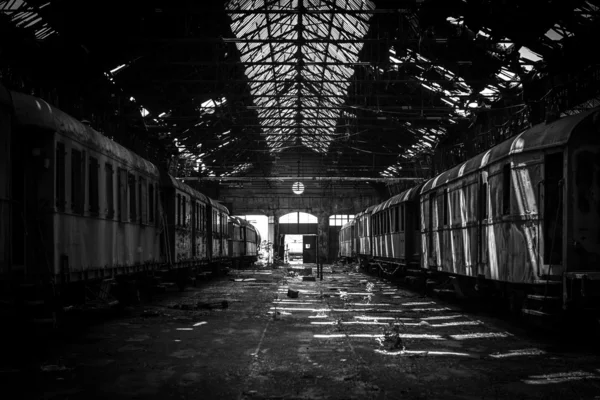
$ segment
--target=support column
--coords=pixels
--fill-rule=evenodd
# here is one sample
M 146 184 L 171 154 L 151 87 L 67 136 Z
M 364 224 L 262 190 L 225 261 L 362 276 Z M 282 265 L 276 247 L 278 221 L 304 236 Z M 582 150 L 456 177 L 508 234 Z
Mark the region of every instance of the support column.
M 329 213 L 320 213 L 317 215 L 318 221 L 317 246 L 319 254 L 319 260 L 324 263 L 329 263 L 333 261 L 329 259 L 329 244 L 328 240 L 329 224 Z
M 283 214 L 278 210 L 270 210 L 267 212 L 268 222 L 268 241 L 272 243 L 270 258 L 273 262 L 275 254 L 279 254 L 280 250 L 279 225 L 279 219 Z

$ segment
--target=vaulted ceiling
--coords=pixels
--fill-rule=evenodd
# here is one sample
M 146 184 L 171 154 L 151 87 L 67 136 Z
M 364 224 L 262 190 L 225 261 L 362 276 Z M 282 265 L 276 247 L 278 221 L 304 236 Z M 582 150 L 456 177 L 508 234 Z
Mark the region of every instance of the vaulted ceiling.
M 541 80 L 558 72 L 575 73 L 598 62 L 598 52 L 587 47 L 591 37 L 599 37 L 599 0 L 580 1 L 502 0 L 230 0 L 224 1 L 0 0 L 1 22 L 30 33 L 38 46 L 47 46 L 57 59 L 47 63 L 59 63 L 65 49 L 85 54 L 87 62 L 77 69 L 91 69 L 104 79 L 121 100 L 103 103 L 110 113 L 127 119 L 158 145 L 175 148 L 179 157 L 188 160 L 190 175 L 224 177 L 277 175 L 283 161 L 287 174 L 305 174 L 346 177 L 416 177 L 416 158 L 433 152 L 441 142 L 470 130 L 477 118 L 495 109 L 507 110 L 511 115 L 529 115 L 533 103 L 542 101 L 549 85 Z

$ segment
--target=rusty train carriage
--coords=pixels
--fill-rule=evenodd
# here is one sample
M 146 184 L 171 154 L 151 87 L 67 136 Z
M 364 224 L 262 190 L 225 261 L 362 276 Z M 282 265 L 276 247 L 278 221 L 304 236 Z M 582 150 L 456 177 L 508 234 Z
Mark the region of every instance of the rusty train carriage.
M 235 217 L 230 217 L 229 222 L 229 230 L 230 234 L 229 247 L 229 252 L 234 264 L 244 266 L 250 265 L 258 260 L 258 250 L 260 243 L 260 236 L 254 226 L 245 220 Z
M 212 243 L 210 251 L 212 256 L 211 261 L 221 261 L 229 258 L 229 247 L 228 243 L 230 236 L 228 224 L 229 212 L 225 206 L 214 200 L 209 198 L 210 208 L 208 212 L 209 218 L 208 224 L 212 227 L 211 235 Z
M 596 108 L 546 124 L 539 124 L 422 184 L 363 211 L 356 216 L 354 236 L 350 239 L 340 233 L 340 247 L 352 246 L 362 265 L 397 266 L 408 272 L 416 265 L 421 270 L 467 279 L 471 283 L 492 282 L 494 288 L 509 298 L 512 307 L 534 302 L 535 309 L 523 308 L 524 314 L 543 315 L 542 310 L 553 309 L 552 299 L 560 300 L 563 309 L 590 307 L 600 310 L 598 294 L 600 287 L 600 109 Z M 537 289 L 561 282 L 557 295 L 539 295 Z
M 420 238 L 418 212 L 419 190 L 422 186 L 417 186 L 401 193 L 376 206 L 372 211 L 373 230 L 372 234 L 373 248 L 372 258 L 381 263 L 408 267 L 413 266 L 418 268 L 420 264 Z
M 357 225 L 355 230 L 356 238 L 355 245 L 356 243 L 356 253 L 361 265 L 368 264 L 372 257 L 372 238 L 371 234 L 372 228 L 371 214 L 376 205 L 374 205 L 357 214 L 355 218 Z
M 233 257 L 241 257 L 245 252 L 245 248 L 244 231 L 242 228 L 240 219 L 236 217 L 230 217 L 228 223 L 230 235 L 231 237 L 229 243 L 229 254 Z
M 245 220 L 240 219 L 240 225 L 242 233 L 242 238 L 244 242 L 241 258 L 244 261 L 248 263 L 256 262 L 258 259 L 258 252 L 260 248 L 260 244 L 261 240 L 260 234 L 256 228 L 252 224 Z
M 63 283 L 143 270 L 147 265 L 159 262 L 159 229 L 156 209 L 159 173 L 154 165 L 38 98 L 13 92 L 12 97 L 15 116 L 12 150 L 13 157 L 11 181 L 14 206 L 12 210 L 12 263 L 15 269 L 22 268 L 28 276 L 49 276 Z
M 180 288 L 184 287 L 190 273 L 198 272 L 207 264 L 213 272 L 221 273 L 232 260 L 229 248 L 230 233 L 228 227 L 229 212 L 226 207 L 163 172 L 151 163 L 39 98 L 5 90 L 0 85 L 0 218 L 0 279 L 11 291 L 20 282 L 34 285 L 49 297 L 81 300 L 85 294 L 107 292 L 111 281 L 95 292 L 89 287 L 107 278 L 119 278 L 120 283 L 131 282 L 148 286 L 152 275 L 175 278 Z M 255 241 L 245 245 L 243 258 L 256 260 L 259 236 L 252 225 L 244 221 L 244 237 Z M 72 290 L 68 283 L 80 282 Z
M 178 181 L 170 175 L 163 173 L 161 177 L 161 193 L 166 222 L 164 235 L 164 239 L 161 244 L 162 253 L 165 260 L 171 265 L 185 264 L 192 266 L 207 264 L 210 260 L 208 244 L 211 231 L 207 229 L 207 210 L 211 207 L 209 199 L 205 195 Z
M 581 246 L 589 261 L 584 268 L 590 278 L 596 278 L 600 271 L 597 224 L 600 220 L 597 206 L 584 211 L 578 207 L 575 197 L 581 194 L 591 204 L 598 204 L 598 110 L 593 110 L 559 120 L 549 125 L 540 124 L 427 182 L 421 192 L 423 267 L 471 277 L 482 275 L 489 279 L 517 283 L 531 283 L 549 276 L 560 276 L 581 271 L 583 263 L 576 259 L 573 243 L 580 237 Z M 584 170 L 574 155 L 584 154 L 586 160 Z M 578 187 L 582 175 L 588 177 L 589 187 Z M 595 221 L 595 230 L 590 225 L 591 221 Z
M 356 227 L 357 223 L 355 219 L 344 224 L 341 228 L 339 232 L 339 257 L 345 260 L 350 260 L 356 257 L 356 243 L 355 239 Z

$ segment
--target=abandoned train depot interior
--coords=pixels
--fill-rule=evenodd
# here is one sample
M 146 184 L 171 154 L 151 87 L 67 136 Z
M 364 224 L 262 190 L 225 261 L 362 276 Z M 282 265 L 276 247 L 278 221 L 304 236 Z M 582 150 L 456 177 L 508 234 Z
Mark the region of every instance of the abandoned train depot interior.
M 81 400 L 97 399 L 374 400 L 413 399 L 600 399 L 600 0 L 0 0 L 0 382 L 6 399 Z

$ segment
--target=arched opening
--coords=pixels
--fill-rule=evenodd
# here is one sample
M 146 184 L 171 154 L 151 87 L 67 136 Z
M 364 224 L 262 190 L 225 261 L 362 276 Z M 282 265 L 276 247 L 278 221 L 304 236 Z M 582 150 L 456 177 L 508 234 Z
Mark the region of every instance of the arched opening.
M 318 219 L 314 215 L 302 212 L 294 212 L 283 215 L 279 219 L 279 224 L 305 224 L 318 223 Z
M 290 263 L 317 263 L 317 242 L 318 220 L 316 216 L 302 212 L 293 212 L 279 217 L 279 233 L 281 240 L 282 250 L 281 255 L 286 262 Z

